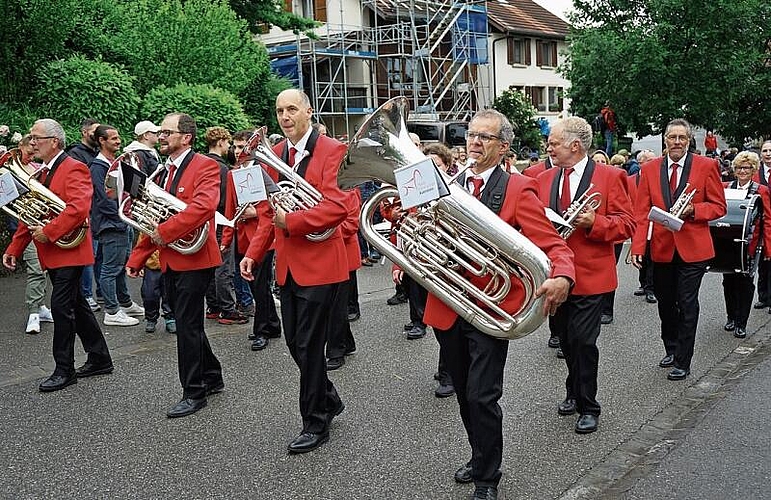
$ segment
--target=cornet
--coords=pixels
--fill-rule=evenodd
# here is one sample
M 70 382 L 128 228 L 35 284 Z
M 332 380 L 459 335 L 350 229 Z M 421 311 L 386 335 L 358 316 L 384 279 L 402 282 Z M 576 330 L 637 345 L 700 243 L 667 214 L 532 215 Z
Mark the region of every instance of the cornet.
M 694 189 L 689 192 L 688 189 L 691 184 L 687 183 L 686 184 L 681 194 L 672 206 L 670 210 L 670 214 L 678 218 L 682 219 L 682 215 L 686 208 L 691 202 L 698 190 Z
M 599 192 L 589 193 L 594 185 L 590 184 L 587 190 L 577 199 L 572 202 L 561 216 L 568 222 L 568 226 L 561 227 L 558 231 L 561 237 L 566 240 L 572 235 L 576 228 L 575 223 L 575 219 L 583 212 L 588 209 L 595 211 L 599 208 L 601 200 L 601 196 Z

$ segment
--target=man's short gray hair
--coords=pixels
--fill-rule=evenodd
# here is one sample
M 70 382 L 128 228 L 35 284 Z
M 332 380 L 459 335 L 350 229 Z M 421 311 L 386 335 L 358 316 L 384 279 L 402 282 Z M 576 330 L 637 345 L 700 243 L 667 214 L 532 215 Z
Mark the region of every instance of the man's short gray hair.
M 690 124 L 687 120 L 681 118 L 677 118 L 670 121 L 667 125 L 665 131 L 665 136 L 669 135 L 670 130 L 674 127 L 679 126 L 686 128 L 689 141 L 693 137 L 693 133 L 692 128 Z
M 485 109 L 478 112 L 473 116 L 472 121 L 476 119 L 485 119 L 494 118 L 498 120 L 500 124 L 497 134 L 501 141 L 511 144 L 513 139 L 513 126 L 506 116 L 498 111 L 493 109 Z
M 563 140 L 563 144 L 567 145 L 577 140 L 581 144 L 582 152 L 586 153 L 592 145 L 593 135 L 591 125 L 583 118 L 575 116 L 571 116 L 556 123 L 562 128 Z
M 52 119 L 44 118 L 35 121 L 34 125 L 42 125 L 46 135 L 58 139 L 61 150 L 65 148 L 66 142 L 66 136 L 63 127 L 56 121 Z

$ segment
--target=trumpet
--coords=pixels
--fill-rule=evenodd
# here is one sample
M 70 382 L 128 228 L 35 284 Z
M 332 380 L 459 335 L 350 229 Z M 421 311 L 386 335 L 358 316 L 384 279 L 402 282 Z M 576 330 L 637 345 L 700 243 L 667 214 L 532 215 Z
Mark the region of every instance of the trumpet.
M 670 210 L 670 214 L 678 218 L 682 219 L 682 215 L 686 208 L 691 202 L 698 190 L 694 189 L 689 192 L 688 189 L 691 184 L 687 183 L 686 184 L 681 194 L 672 206 Z
M 589 193 L 594 185 L 590 184 L 587 190 L 577 199 L 571 203 L 562 215 L 569 225 L 561 227 L 558 232 L 562 238 L 566 240 L 572 235 L 576 228 L 575 223 L 575 219 L 583 212 L 588 209 L 595 211 L 599 208 L 601 200 L 601 196 L 599 192 Z

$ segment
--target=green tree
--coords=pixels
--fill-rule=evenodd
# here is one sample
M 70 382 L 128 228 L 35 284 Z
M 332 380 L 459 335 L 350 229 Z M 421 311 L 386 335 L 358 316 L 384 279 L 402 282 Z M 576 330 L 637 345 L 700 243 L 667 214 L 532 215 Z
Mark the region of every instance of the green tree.
M 321 25 L 311 19 L 299 16 L 285 10 L 285 2 L 282 0 L 230 0 L 229 2 L 234 11 L 240 16 L 247 21 L 251 31 L 255 33 L 262 33 L 264 25 L 273 25 L 287 31 L 302 32 L 315 38 L 311 31 L 315 27 Z
M 712 128 L 729 138 L 768 135 L 771 131 L 771 123 L 766 119 L 771 113 L 771 55 L 769 50 L 771 37 L 771 4 L 765 0 L 747 0 L 740 2 L 729 0 L 575 0 L 569 53 L 561 72 L 572 82 L 568 92 L 573 112 L 588 119 L 596 115 L 606 100 L 616 110 L 621 126 L 642 135 L 659 132 L 670 119 L 682 116 L 695 125 Z
M 492 107 L 506 116 L 514 127 L 515 135 L 520 140 L 520 147 L 527 146 L 536 151 L 540 149 L 541 138 L 539 129 L 535 120 L 536 110 L 526 96 L 514 87 L 510 87 L 494 100 Z

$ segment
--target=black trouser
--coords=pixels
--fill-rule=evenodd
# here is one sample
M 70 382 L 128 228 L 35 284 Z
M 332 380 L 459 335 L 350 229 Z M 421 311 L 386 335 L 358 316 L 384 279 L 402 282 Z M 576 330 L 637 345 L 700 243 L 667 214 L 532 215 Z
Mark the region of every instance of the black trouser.
M 334 386 L 327 376 L 324 348 L 329 323 L 328 316 L 341 283 L 312 286 L 301 286 L 295 282 L 290 272 L 288 272 L 285 284 L 280 287 L 281 313 L 287 345 L 291 355 L 300 370 L 300 393 L 299 404 L 303 422 L 303 432 L 322 433 L 326 431 L 333 412 L 340 404 L 340 399 Z
M 204 298 L 207 286 L 213 278 L 214 268 L 186 271 L 176 271 L 168 268 L 164 276 L 164 282 L 172 310 L 174 311 L 177 327 L 177 345 L 179 377 L 183 390 L 183 398 L 201 399 L 206 397 L 206 387 L 214 387 L 223 383 L 221 365 L 212 350 L 204 329 Z
M 356 270 L 354 270 L 349 272 L 349 290 L 348 303 L 347 310 L 348 314 L 360 314 L 359 293 L 358 291 L 357 274 Z
M 614 305 L 616 289 L 611 291 L 603 294 L 603 299 L 602 314 L 612 317 L 614 316 Z M 618 243 L 614 245 L 615 261 L 617 266 L 623 247 L 623 243 Z
M 75 373 L 74 360 L 74 351 L 75 335 L 79 337 L 90 362 L 99 365 L 111 363 L 110 353 L 99 325 L 82 292 L 81 281 L 83 266 L 72 266 L 47 270 L 52 285 L 51 304 L 51 311 L 54 322 L 54 331 L 52 349 L 56 367 L 53 375 L 70 376 Z
M 326 354 L 329 359 L 343 357 L 347 349 L 355 349 L 355 340 L 353 336 L 347 316 L 350 292 L 350 274 L 355 279 L 355 271 L 349 272 L 349 280 L 340 284 L 329 315 L 329 321 Z
M 758 276 L 757 293 L 758 291 L 758 301 L 767 305 L 771 305 L 771 299 L 769 291 L 769 287 L 771 286 L 771 279 L 768 278 L 771 273 L 771 262 L 770 262 L 760 257 L 758 264 L 757 272 Z
M 682 260 L 676 251 L 672 262 L 666 263 L 655 262 L 654 279 L 655 293 L 658 300 L 658 309 L 661 322 L 661 337 L 665 347 L 666 354 L 675 356 L 675 366 L 685 370 L 689 369 L 693 353 L 700 306 L 698 298 L 700 285 L 708 262 L 687 263 Z
M 248 282 L 255 304 L 255 313 L 253 321 L 253 332 L 254 336 L 275 337 L 281 336 L 281 323 L 277 311 L 271 290 L 272 268 L 275 251 L 269 250 L 262 261 L 253 272 L 254 279 Z M 235 260 L 240 263 L 244 256 L 239 254 Z
M 600 320 L 602 312 L 603 294 L 582 296 L 570 295 L 566 301 L 559 306 L 555 314 L 549 318 L 549 325 L 552 332 L 556 332 L 560 340 L 560 346 L 564 354 L 568 372 L 566 380 L 566 397 L 576 400 L 577 411 L 582 414 L 600 415 L 601 408 L 596 399 L 599 353 L 596 343 L 600 332 Z
M 736 327 L 746 328 L 748 318 L 752 307 L 752 303 L 755 287 L 753 277 L 748 276 L 740 273 L 734 273 L 730 274 L 723 274 L 723 279 L 722 283 L 726 308 L 727 319 L 735 322 Z
M 403 275 L 402 282 L 407 294 L 410 314 L 410 321 L 417 326 L 426 327 L 423 318 L 427 297 L 427 291 L 420 284 L 405 273 Z
M 651 259 L 649 245 L 646 245 L 646 253 L 643 255 L 642 264 L 639 270 L 639 280 L 640 286 L 646 293 L 654 293 L 654 279 L 653 281 L 654 264 Z
M 472 451 L 472 476 L 477 486 L 497 486 L 501 477 L 500 467 L 502 458 L 503 437 L 502 432 L 502 411 L 498 403 L 502 395 L 503 376 L 507 355 L 508 341 L 483 334 L 459 317 L 448 331 L 433 329 L 440 344 L 441 354 L 445 360 L 454 385 L 462 419 Z

